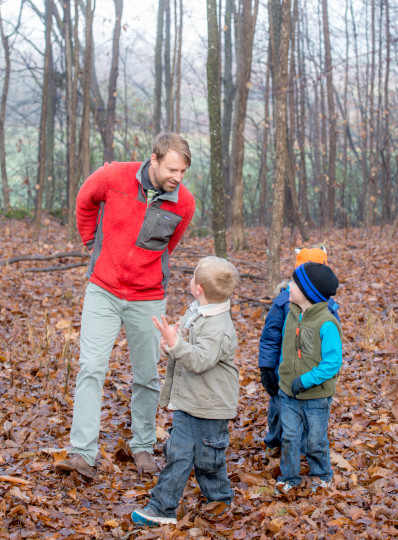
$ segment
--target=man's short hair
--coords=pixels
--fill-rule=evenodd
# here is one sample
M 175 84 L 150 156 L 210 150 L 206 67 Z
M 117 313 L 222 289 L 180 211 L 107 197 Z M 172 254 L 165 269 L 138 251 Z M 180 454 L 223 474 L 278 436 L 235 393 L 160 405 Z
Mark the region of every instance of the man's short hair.
M 166 155 L 169 150 L 175 151 L 185 162 L 188 168 L 191 164 L 191 154 L 189 146 L 186 140 L 176 133 L 159 133 L 155 138 L 153 146 L 152 152 L 156 157 L 158 161 L 161 161 Z
M 214 256 L 208 256 L 199 261 L 195 270 L 194 275 L 196 284 L 200 284 L 203 288 L 206 299 L 211 303 L 216 303 L 225 302 L 232 294 L 239 281 L 239 275 L 237 270 L 234 265 L 225 259 Z

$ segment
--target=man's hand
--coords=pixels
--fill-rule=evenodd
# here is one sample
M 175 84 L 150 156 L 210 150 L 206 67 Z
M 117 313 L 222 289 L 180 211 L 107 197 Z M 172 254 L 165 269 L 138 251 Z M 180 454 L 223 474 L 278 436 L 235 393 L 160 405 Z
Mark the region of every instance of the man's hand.
M 155 316 L 152 317 L 152 321 L 154 325 L 160 332 L 162 337 L 161 336 L 160 344 L 163 350 L 166 350 L 166 346 L 172 348 L 176 344 L 177 340 L 177 335 L 179 324 L 179 322 L 173 325 L 169 325 L 165 317 L 162 314 L 160 322 Z
M 266 367 L 260 367 L 261 377 L 261 382 L 268 394 L 272 397 L 277 395 L 279 388 L 278 383 L 278 379 L 275 373 L 274 368 Z
M 305 390 L 305 389 L 301 381 L 301 377 L 298 377 L 294 379 L 291 385 L 291 389 L 294 397 L 295 399 L 297 395 Z

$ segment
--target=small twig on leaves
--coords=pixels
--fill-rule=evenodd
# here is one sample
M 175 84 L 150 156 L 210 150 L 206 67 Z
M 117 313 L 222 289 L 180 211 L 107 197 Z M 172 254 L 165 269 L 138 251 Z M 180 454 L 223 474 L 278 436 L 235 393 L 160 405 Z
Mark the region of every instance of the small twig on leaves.
M 71 264 L 62 266 L 56 266 L 41 268 L 30 268 L 25 270 L 25 272 L 45 272 L 58 271 L 67 270 L 73 268 L 87 266 L 87 264 L 85 263 L 73 263 L 75 264 Z
M 64 258 L 73 257 L 82 258 L 86 258 L 90 255 L 88 253 L 74 252 L 58 252 L 60 253 L 55 253 L 51 255 L 41 255 L 37 254 L 33 255 L 21 255 L 17 256 L 1 261 L 0 262 L 0 267 L 5 265 L 23 261 L 34 261 L 38 260 L 39 261 L 50 260 L 58 258 Z
M 272 304 L 273 300 L 271 299 L 257 299 L 253 298 L 243 295 L 238 295 L 238 298 L 242 299 L 245 302 L 249 302 L 256 305 L 260 305 L 265 307 L 265 309 L 270 309 L 270 304 Z

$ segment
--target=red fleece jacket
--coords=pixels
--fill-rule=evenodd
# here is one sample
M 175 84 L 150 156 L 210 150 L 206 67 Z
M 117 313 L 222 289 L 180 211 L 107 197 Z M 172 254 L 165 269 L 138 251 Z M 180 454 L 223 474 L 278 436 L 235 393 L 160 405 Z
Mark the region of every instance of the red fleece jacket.
M 128 300 L 156 300 L 164 298 L 168 279 L 169 265 L 169 256 L 177 245 L 191 220 L 195 209 L 194 197 L 184 185 L 180 184 L 177 192 L 165 193 L 147 207 L 146 198 L 141 184 L 136 176 L 142 162 L 114 162 L 106 164 L 88 177 L 78 193 L 76 213 L 78 230 L 84 244 L 90 247 L 95 239 L 93 254 L 94 267 L 90 281 L 109 291 L 116 296 Z M 105 203 L 102 209 L 103 219 L 99 221 L 100 203 Z M 176 199 L 178 194 L 178 202 L 166 199 Z

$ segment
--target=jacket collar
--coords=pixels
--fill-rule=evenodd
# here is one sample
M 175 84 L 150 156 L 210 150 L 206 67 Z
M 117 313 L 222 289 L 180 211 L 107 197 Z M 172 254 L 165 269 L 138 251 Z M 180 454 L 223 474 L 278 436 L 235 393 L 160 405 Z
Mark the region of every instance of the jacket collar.
M 308 318 L 320 311 L 326 307 L 327 307 L 327 302 L 320 302 L 312 305 L 308 308 L 306 310 L 302 316 L 302 318 Z M 302 310 L 301 309 L 298 305 L 294 303 L 290 303 L 290 309 L 296 316 L 300 316 L 302 314 Z
M 174 191 L 170 192 L 165 192 L 157 197 L 156 199 L 157 201 L 162 200 L 168 201 L 176 203 L 178 202 L 178 194 L 180 186 L 179 184 Z M 136 174 L 136 177 L 142 186 L 142 176 L 141 176 L 143 168 L 147 165 L 150 160 L 150 158 L 149 158 L 142 162 L 142 163 L 139 169 Z

